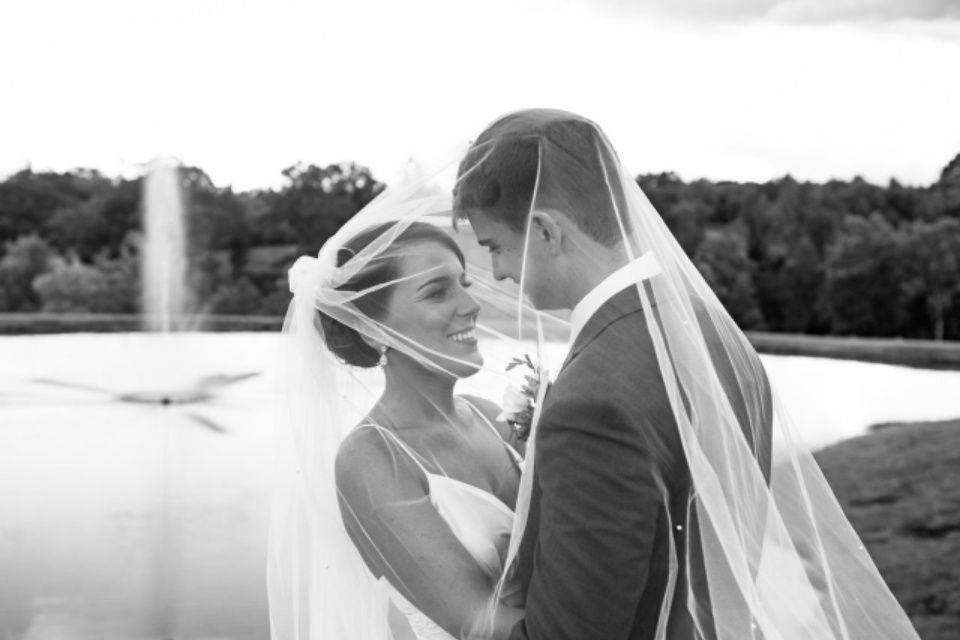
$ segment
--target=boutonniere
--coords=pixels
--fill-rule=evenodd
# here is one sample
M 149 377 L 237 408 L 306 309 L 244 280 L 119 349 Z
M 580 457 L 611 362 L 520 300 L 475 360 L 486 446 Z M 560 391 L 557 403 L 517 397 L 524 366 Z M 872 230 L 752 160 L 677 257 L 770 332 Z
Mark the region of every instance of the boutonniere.
M 543 374 L 542 368 L 533 362 L 529 355 L 525 354 L 521 357 L 514 357 L 506 367 L 507 372 L 520 368 L 522 372 L 522 384 L 508 384 L 504 392 L 502 412 L 497 416 L 497 420 L 507 421 L 518 441 L 525 441 L 529 436 Z

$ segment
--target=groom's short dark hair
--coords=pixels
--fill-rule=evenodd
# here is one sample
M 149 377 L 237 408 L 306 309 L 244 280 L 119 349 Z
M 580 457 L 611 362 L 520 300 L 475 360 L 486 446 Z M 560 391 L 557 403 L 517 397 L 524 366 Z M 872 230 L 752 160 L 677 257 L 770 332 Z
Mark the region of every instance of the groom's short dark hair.
M 530 109 L 505 115 L 486 128 L 472 145 L 460 164 L 454 195 L 454 214 L 460 219 L 473 211 L 479 211 L 503 222 L 518 232 L 523 232 L 536 190 L 537 206 L 559 210 L 590 237 L 607 246 L 616 245 L 623 238 L 616 214 L 624 211 L 623 189 L 620 183 L 617 158 L 599 127 L 588 119 L 563 111 L 543 109 Z

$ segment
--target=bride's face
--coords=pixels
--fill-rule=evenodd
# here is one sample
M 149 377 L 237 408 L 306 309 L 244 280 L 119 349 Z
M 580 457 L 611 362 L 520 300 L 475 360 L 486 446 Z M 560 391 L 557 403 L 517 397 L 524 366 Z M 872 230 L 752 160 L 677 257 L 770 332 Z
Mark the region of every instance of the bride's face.
M 424 241 L 413 243 L 406 247 L 401 261 L 399 278 L 409 278 L 398 283 L 391 297 L 384 322 L 387 326 L 410 340 L 413 345 L 425 348 L 420 350 L 428 361 L 435 362 L 458 377 L 466 377 L 476 372 L 483 362 L 477 343 L 476 320 L 480 307 L 468 290 L 470 282 L 459 259 L 450 249 L 435 242 Z M 432 355 L 427 349 L 449 356 L 450 360 Z

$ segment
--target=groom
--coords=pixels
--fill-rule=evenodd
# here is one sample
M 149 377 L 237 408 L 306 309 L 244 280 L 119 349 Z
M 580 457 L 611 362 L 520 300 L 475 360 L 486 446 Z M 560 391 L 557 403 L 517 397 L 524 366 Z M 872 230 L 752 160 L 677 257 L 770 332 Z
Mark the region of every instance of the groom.
M 700 546 L 691 481 L 672 408 L 664 385 L 637 286 L 644 286 L 652 297 L 649 278 L 656 278 L 660 268 L 651 253 L 630 259 L 616 211 L 626 206 L 616 179 L 617 160 L 601 141 L 595 124 L 570 113 L 548 110 L 529 110 L 509 114 L 485 129 L 461 164 L 455 198 L 456 213 L 468 217 L 480 244 L 490 249 L 494 277 L 522 282 L 526 295 L 538 309 L 571 309 L 571 349 L 543 404 L 536 432 L 534 470 L 528 518 L 513 570 L 525 594 L 526 617 L 513 628 L 510 640 L 653 640 L 662 624 L 669 639 L 711 638 L 709 610 L 688 611 L 685 595 L 693 582 L 705 580 L 703 571 L 697 571 Z M 713 336 L 705 336 L 725 390 L 739 417 L 746 411 L 732 368 L 720 362 Z M 765 474 L 769 474 L 769 424 L 752 445 Z M 769 417 L 769 388 L 760 392 Z M 671 581 L 671 547 L 676 575 Z M 703 582 L 692 587 L 706 592 Z

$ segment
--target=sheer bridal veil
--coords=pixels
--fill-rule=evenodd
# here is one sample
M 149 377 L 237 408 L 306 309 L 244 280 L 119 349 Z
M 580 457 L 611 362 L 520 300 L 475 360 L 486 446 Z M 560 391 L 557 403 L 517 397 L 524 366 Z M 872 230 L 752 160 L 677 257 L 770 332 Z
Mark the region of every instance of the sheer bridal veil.
M 563 235 L 569 250 L 597 258 L 595 269 L 618 274 L 636 293 L 672 415 L 685 482 L 659 478 L 672 531 L 668 582 L 657 627 L 657 638 L 676 638 L 681 618 L 690 638 L 727 640 L 758 639 L 862 640 L 918 638 L 841 509 L 809 451 L 795 438 L 787 409 L 770 388 L 760 359 L 668 230 L 599 127 L 587 119 L 559 111 L 533 110 L 506 115 L 492 125 L 458 159 L 380 195 L 325 244 L 317 257 L 302 257 L 289 272 L 293 297 L 283 329 L 284 395 L 279 411 L 279 479 L 271 523 L 268 572 L 273 639 L 390 638 L 390 599 L 396 591 L 415 599 L 417 590 L 408 583 L 419 565 L 429 575 L 430 559 L 384 540 L 402 540 L 397 512 L 417 508 L 398 497 L 396 504 L 360 515 L 344 507 L 337 490 L 337 452 L 367 424 L 383 388 L 383 369 L 375 366 L 379 352 L 456 380 L 459 395 L 497 400 L 517 370 L 506 371 L 511 359 L 523 353 L 547 370 L 558 372 L 566 354 L 570 323 L 567 312 L 541 309 L 536 283 L 550 277 L 536 242 L 538 211 L 565 218 L 580 230 Z M 417 283 L 444 269 L 425 259 L 425 246 L 443 247 L 439 232 L 460 250 L 447 249 L 472 283 L 480 356 L 426 338 L 422 326 L 403 328 L 368 303 L 380 293 L 400 300 Z M 498 599 L 508 588 L 523 528 L 536 456 L 536 424 L 519 489 L 512 540 L 502 548 L 498 570 L 487 572 L 494 593 L 488 615 L 480 615 L 461 635 L 483 637 Z M 502 269 L 479 247 L 469 222 L 479 215 L 499 220 L 520 235 L 516 247 L 489 247 Z M 412 454 L 433 473 L 445 474 L 440 443 L 417 442 Z M 384 446 L 387 477 L 406 478 L 410 456 L 389 441 Z M 373 351 L 361 356 L 343 345 L 359 336 Z M 433 402 L 429 393 L 411 389 L 410 405 Z M 472 435 L 452 430 L 462 446 L 481 447 Z M 620 383 L 630 372 L 608 371 Z M 630 270 L 642 261 L 656 270 Z

